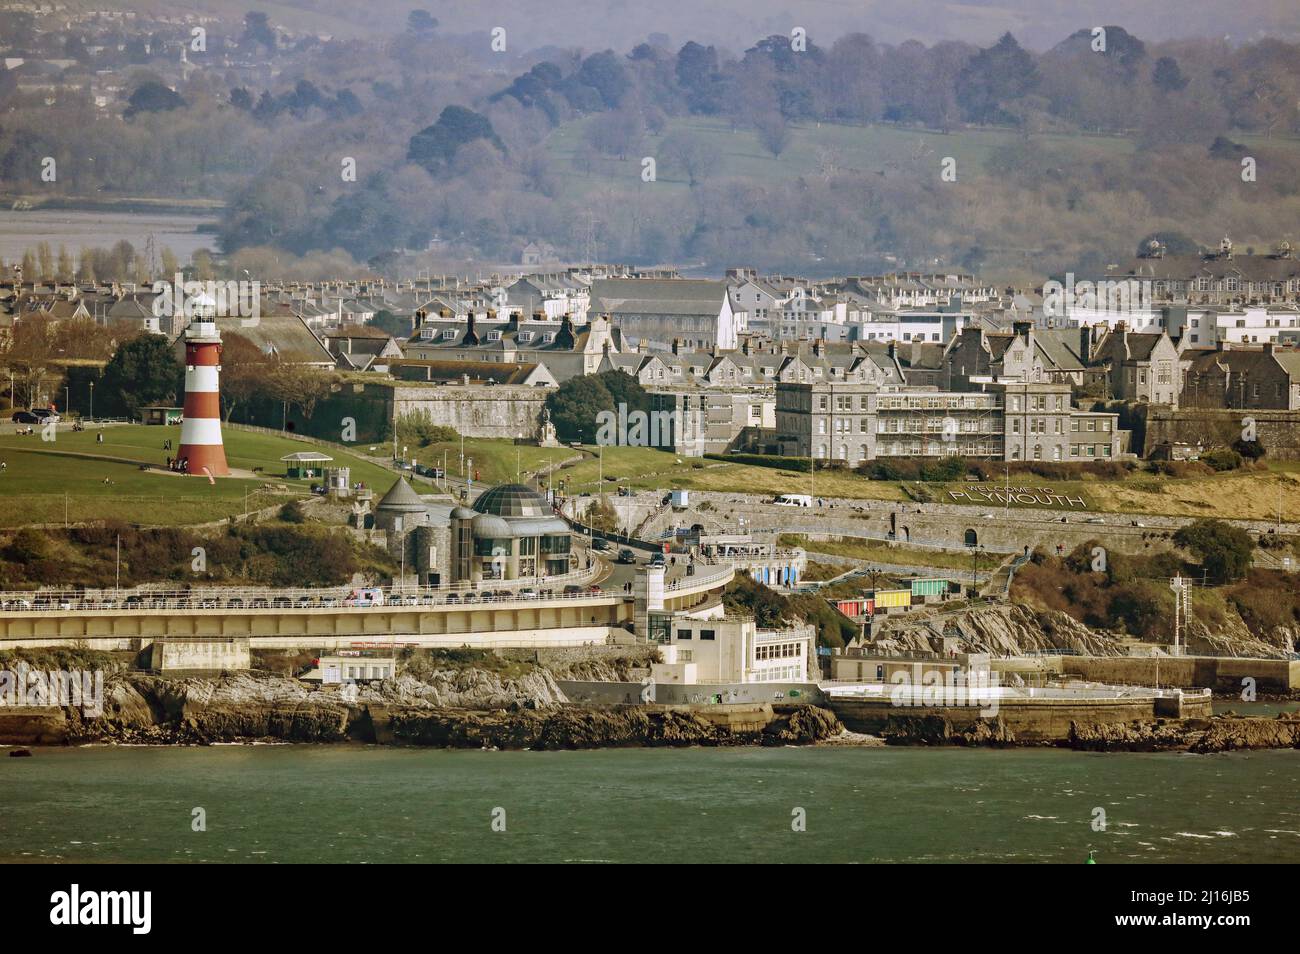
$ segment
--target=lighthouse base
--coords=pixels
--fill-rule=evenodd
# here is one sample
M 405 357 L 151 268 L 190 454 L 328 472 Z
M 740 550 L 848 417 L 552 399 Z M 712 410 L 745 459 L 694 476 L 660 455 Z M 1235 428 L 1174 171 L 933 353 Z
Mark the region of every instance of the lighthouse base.
M 222 445 L 189 445 L 181 444 L 173 464 L 173 468 L 190 475 L 220 477 L 231 476 Z

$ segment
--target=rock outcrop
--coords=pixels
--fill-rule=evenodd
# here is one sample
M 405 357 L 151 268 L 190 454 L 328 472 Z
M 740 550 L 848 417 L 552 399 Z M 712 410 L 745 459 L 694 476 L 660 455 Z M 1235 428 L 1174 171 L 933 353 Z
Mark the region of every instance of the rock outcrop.
M 1300 748 L 1300 713 L 1291 712 L 1272 719 L 1222 716 L 1206 720 L 1165 721 L 1104 725 L 1072 725 L 1068 745 L 1072 748 L 1090 751 L 1186 751 L 1198 753 L 1212 753 L 1239 750 L 1277 748 Z
M 934 651 L 942 647 L 934 645 L 940 636 L 959 638 L 962 652 L 985 652 L 995 656 L 1020 655 L 1029 652 L 1065 651 L 1085 655 L 1120 655 L 1122 650 L 1112 637 L 1097 633 L 1066 614 L 1056 611 L 1035 612 L 1023 605 L 1011 604 L 977 607 L 960 613 L 942 614 L 942 603 L 932 612 L 925 611 L 887 619 L 877 632 L 876 643 L 883 649 L 892 648 L 903 651 Z
M 0 744 L 111 742 L 141 744 L 202 744 L 243 741 L 328 742 L 353 741 L 477 748 L 571 749 L 620 746 L 753 745 L 812 744 L 844 732 L 834 713 L 813 706 L 755 707 L 734 721 L 703 715 L 687 706 L 581 706 L 569 704 L 549 671 L 539 669 L 511 679 L 480 669 L 441 670 L 418 679 L 408 674 L 351 690 L 319 690 L 287 678 L 246 673 L 213 679 L 190 678 L 175 680 L 140 674 L 115 675 L 106 683 L 104 713 L 90 719 L 75 709 L 44 709 L 0 723 Z
M 940 715 L 890 715 L 881 736 L 889 745 L 949 745 L 1002 746 L 1015 744 L 1016 740 L 1013 732 L 1004 725 L 1001 719 L 977 722 L 969 729 L 957 730 L 948 717 Z

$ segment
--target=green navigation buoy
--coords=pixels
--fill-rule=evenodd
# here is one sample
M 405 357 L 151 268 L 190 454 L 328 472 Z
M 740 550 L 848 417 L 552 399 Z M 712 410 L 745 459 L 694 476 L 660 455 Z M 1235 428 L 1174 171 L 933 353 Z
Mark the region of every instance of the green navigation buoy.
M 1085 864 L 1095 864 L 1097 863 L 1094 857 L 1094 850 L 1089 850 L 1087 859 L 1085 860 Z

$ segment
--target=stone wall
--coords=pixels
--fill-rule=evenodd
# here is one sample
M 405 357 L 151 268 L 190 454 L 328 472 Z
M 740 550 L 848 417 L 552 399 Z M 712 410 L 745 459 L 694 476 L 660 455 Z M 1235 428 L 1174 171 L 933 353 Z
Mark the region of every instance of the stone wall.
M 924 719 L 934 717 L 950 720 L 954 734 L 974 731 L 979 723 L 993 724 L 1000 721 L 1020 742 L 1068 740 L 1072 723 L 1083 725 L 1120 725 L 1139 720 L 1150 720 L 1155 716 L 1152 700 L 1102 700 L 1092 699 L 1064 700 L 1002 701 L 995 712 L 985 718 L 978 707 L 930 707 L 896 706 L 889 699 L 873 700 L 852 700 L 840 698 L 831 700 L 830 707 L 850 731 L 876 735 L 883 733 L 892 718 Z
M 248 670 L 250 666 L 250 644 L 248 638 L 222 639 L 182 639 L 168 637 L 154 641 L 148 646 L 149 668 L 168 676 L 207 674 Z
M 980 559 L 981 568 L 987 568 L 1003 554 L 1022 552 L 1024 548 L 1064 546 L 1067 551 L 1082 543 L 1099 539 L 1107 548 L 1121 552 L 1141 553 L 1170 548 L 1173 532 L 1195 518 L 1144 514 L 1130 515 L 1082 510 L 1008 509 L 998 503 L 981 506 L 935 503 L 919 504 L 872 500 L 823 499 L 823 505 L 812 509 L 775 506 L 763 497 L 727 493 L 691 491 L 693 507 L 707 500 L 716 508 L 708 515 L 714 520 L 733 527 L 738 516 L 744 516 L 746 531 L 774 530 L 816 536 L 856 535 L 885 540 L 892 531 L 896 543 L 966 548 L 968 530 L 974 531 L 977 543 L 992 551 Z M 1274 528 L 1274 522 L 1232 520 L 1237 527 L 1263 533 Z M 684 514 L 681 522 L 687 525 L 696 518 Z M 1289 523 L 1283 531 L 1296 532 Z
M 467 437 L 515 439 L 537 437 L 544 402 L 553 389 L 548 387 L 492 386 L 467 386 L 455 385 L 420 387 L 398 385 L 394 390 L 394 412 L 397 418 L 423 418 L 433 425 L 450 427 Z
M 1227 445 L 1240 438 L 1244 427 L 1243 418 L 1254 419 L 1258 439 L 1265 449 L 1268 459 L 1300 460 L 1300 410 L 1254 410 L 1183 408 L 1174 410 L 1161 406 L 1153 406 L 1148 410 L 1142 455 L 1147 457 L 1156 445 L 1167 442 L 1203 443 L 1207 446 Z
M 1241 693 L 1245 677 L 1254 679 L 1256 692 L 1287 692 L 1300 687 L 1300 660 L 1192 656 L 1176 657 L 1108 657 L 1062 656 L 1047 663 L 1050 668 L 1091 681 L 1131 685 L 1159 685 L 1163 687 L 1208 688 L 1223 692 Z
M 719 695 L 729 704 L 769 704 L 778 702 L 793 703 L 825 704 L 827 698 L 815 683 L 719 683 L 684 685 L 655 683 L 652 702 L 662 705 L 708 704 L 712 696 Z M 570 702 L 592 704 L 640 704 L 645 687 L 641 682 L 624 682 L 556 680 Z M 792 697 L 792 691 L 799 694 Z

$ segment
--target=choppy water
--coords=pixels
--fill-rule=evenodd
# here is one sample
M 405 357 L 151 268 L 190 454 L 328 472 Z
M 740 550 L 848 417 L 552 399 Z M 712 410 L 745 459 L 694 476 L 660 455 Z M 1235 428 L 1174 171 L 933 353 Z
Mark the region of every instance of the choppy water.
M 0 758 L 0 857 L 8 860 L 254 862 L 709 862 L 722 861 L 947 862 L 1081 862 L 1091 846 L 1100 862 L 1298 862 L 1300 852 L 1300 751 L 1269 751 L 1216 756 L 1176 754 L 1092 754 L 1055 750 L 878 749 L 637 749 L 549 753 L 452 751 L 352 746 L 224 746 L 207 748 L 123 748 L 39 749 L 31 759 Z M 192 831 L 194 808 L 204 808 L 207 831 Z M 1096 808 L 1106 810 L 1106 832 L 1091 830 Z M 806 832 L 791 830 L 797 808 L 805 810 Z M 504 811 L 505 832 L 491 827 Z

